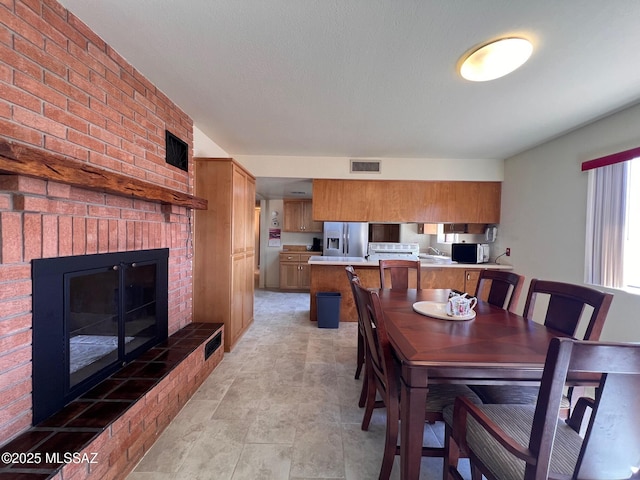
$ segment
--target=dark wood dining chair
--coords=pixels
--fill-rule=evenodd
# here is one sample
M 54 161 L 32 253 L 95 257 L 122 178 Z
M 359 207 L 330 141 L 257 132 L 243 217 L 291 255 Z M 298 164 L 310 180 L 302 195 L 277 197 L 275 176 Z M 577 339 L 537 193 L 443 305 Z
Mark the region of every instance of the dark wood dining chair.
M 352 265 L 345 267 L 347 276 L 352 292 L 358 318 L 357 345 L 357 363 L 355 375 L 354 379 L 359 379 L 362 369 L 365 364 L 366 347 L 365 342 L 361 309 L 355 285 L 360 284 L 360 280 L 355 271 Z M 359 402 L 359 406 L 364 408 L 367 388 L 367 377 L 365 373 Z
M 363 431 L 368 429 L 374 408 L 386 407 L 386 429 L 384 450 L 379 479 L 384 480 L 388 479 L 392 469 L 394 457 L 401 452 L 398 443 L 400 404 L 399 406 L 400 386 L 400 366 L 392 350 L 388 336 L 384 314 L 381 307 L 377 291 L 367 289 L 354 280 L 354 283 L 362 310 L 365 339 L 367 345 L 365 374 L 368 378 L 368 383 L 364 414 L 361 427 Z M 443 420 L 443 409 L 454 402 L 456 397 L 463 396 L 472 402 L 480 403 L 480 399 L 465 385 L 436 384 L 430 385 L 425 408 L 425 421 L 432 422 Z M 444 457 L 445 451 L 443 447 L 423 447 L 422 454 L 428 456 Z M 382 400 L 376 402 L 377 393 Z
M 474 295 L 479 299 L 482 299 L 491 304 L 514 313 L 519 299 L 524 282 L 524 276 L 509 271 L 501 270 L 485 269 L 481 270 L 476 290 Z
M 527 320 L 533 320 L 537 311 L 536 306 L 541 305 L 543 297 L 549 301 L 544 316 L 544 325 L 571 337 L 576 337 L 583 317 L 583 313 L 587 307 L 591 307 L 591 313 L 585 327 L 584 334 L 580 337 L 584 340 L 598 340 L 610 307 L 613 295 L 585 286 L 559 282 L 532 279 L 525 304 L 523 315 Z M 471 387 L 480 397 L 484 403 L 505 404 L 535 404 L 538 394 L 538 387 L 502 385 L 483 385 Z M 564 399 L 559 413 L 561 417 L 566 418 L 571 408 L 572 389 Z
M 475 405 L 463 398 L 457 399 L 453 408 L 447 407 L 445 415 L 453 418 L 452 440 L 469 456 L 473 480 L 477 480 L 484 476 L 493 480 L 565 478 L 578 480 L 589 479 L 629 479 L 637 472 L 640 460 L 640 365 L 640 344 L 594 342 L 555 337 L 550 343 L 536 405 Z M 557 415 L 567 377 L 576 374 L 595 374 L 600 380 L 595 399 L 581 398 L 568 421 L 560 420 Z M 450 478 L 461 479 L 454 458 L 447 458 L 444 465 Z M 583 425 L 586 411 L 590 411 L 587 425 Z M 584 435 L 580 435 L 581 427 L 586 428 Z
M 379 265 L 381 288 L 384 289 L 386 284 L 385 278 L 387 271 L 390 278 L 390 285 L 392 289 L 408 289 L 410 282 L 410 272 L 415 272 L 416 284 L 415 288 L 420 289 L 421 285 L 420 279 L 421 275 L 421 265 L 419 260 L 388 259 L 384 260 L 379 260 Z

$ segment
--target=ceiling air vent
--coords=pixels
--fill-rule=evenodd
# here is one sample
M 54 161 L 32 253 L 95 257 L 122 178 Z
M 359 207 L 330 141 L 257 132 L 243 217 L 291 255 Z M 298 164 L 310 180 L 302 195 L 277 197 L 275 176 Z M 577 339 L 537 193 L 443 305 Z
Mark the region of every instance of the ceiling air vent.
M 381 173 L 381 160 L 353 160 L 352 158 L 350 165 L 350 173 Z

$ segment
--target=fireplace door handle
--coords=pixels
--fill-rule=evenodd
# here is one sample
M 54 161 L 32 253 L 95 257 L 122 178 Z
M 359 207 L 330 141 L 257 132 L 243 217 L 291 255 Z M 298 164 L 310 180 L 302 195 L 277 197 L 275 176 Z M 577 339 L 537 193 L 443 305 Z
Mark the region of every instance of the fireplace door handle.
M 112 268 L 112 270 L 116 271 L 120 269 L 120 265 L 114 265 Z M 134 262 L 129 265 L 130 267 L 134 268 L 138 266 L 138 264 Z

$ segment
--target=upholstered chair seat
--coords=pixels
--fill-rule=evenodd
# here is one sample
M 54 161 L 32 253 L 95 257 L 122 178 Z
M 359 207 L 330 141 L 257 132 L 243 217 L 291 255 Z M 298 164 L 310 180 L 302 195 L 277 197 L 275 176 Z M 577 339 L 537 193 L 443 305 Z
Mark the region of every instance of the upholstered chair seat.
M 470 386 L 476 392 L 484 404 L 508 404 L 535 405 L 539 391 L 538 387 L 530 386 L 493 385 L 489 387 L 485 386 Z M 570 407 L 570 399 L 564 394 L 561 403 L 561 410 L 569 412 Z
M 525 474 L 525 462 L 508 453 L 504 447 L 470 416 L 467 425 L 466 438 L 467 444 L 498 480 L 507 479 L 523 479 Z M 535 400 L 533 405 L 483 405 L 478 408 L 491 419 L 493 423 L 505 431 L 510 437 L 518 442 L 523 448 L 527 448 L 530 439 L 535 407 Z M 571 476 L 575 468 L 583 439 L 563 419 L 558 419 L 556 432 L 550 466 L 551 477 L 562 475 Z M 453 422 L 453 406 L 449 405 L 444 409 L 443 414 L 446 423 L 451 426 Z

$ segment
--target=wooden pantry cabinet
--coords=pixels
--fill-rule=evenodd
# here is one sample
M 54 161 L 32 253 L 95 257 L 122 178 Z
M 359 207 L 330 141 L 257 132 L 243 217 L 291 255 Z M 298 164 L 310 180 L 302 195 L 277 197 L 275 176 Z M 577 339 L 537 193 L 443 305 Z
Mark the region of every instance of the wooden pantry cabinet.
M 312 201 L 299 199 L 283 199 L 283 210 L 284 214 L 283 225 L 283 231 L 290 232 L 323 232 L 323 222 L 315 222 L 312 218 Z
M 255 253 L 254 213 L 255 203 L 255 178 L 239 164 L 230 158 L 195 158 L 195 190 L 198 196 L 208 199 L 208 209 L 195 211 L 194 230 L 194 243 L 193 306 L 195 322 L 205 322 L 224 323 L 225 338 L 224 345 L 225 351 L 230 351 L 238 340 L 253 321 L 254 271 Z
M 443 181 L 377 180 L 314 179 L 313 184 L 313 219 L 317 221 L 394 222 L 489 224 L 495 224 L 500 222 L 501 182 Z

